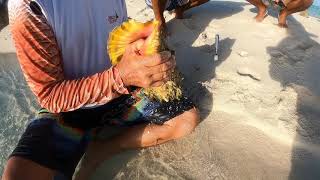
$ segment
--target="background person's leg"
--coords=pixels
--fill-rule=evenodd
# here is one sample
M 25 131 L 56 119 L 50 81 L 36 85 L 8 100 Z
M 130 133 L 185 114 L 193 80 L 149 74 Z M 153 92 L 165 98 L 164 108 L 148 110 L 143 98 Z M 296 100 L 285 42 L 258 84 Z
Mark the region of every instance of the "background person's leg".
M 183 9 L 186 10 L 187 10 L 194 7 L 199 6 L 209 1 L 210 0 L 190 0 L 190 4 Z
M 250 3 L 258 8 L 258 13 L 255 17 L 255 20 L 258 22 L 262 22 L 266 16 L 267 11 L 267 7 L 266 6 L 262 1 L 263 0 L 246 0 Z
M 88 149 L 85 156 L 81 167 L 79 171 L 75 176 L 75 180 L 85 180 L 89 178 L 92 172 L 96 169 L 99 164 L 113 155 L 120 152 L 124 150 L 134 149 L 148 147 L 157 145 L 171 140 L 180 138 L 189 134 L 193 131 L 199 122 L 199 118 L 198 111 L 194 108 L 166 122 L 162 125 L 151 124 L 147 125 L 138 125 L 128 129 L 128 130 L 117 136 L 103 141 L 95 141 L 89 144 Z
M 152 0 L 152 6 L 154 13 L 155 18 L 159 21 L 162 22 L 166 21 L 165 20 L 163 16 L 163 14 L 166 8 L 167 2 L 169 0 Z
M 286 18 L 291 14 L 298 12 L 303 11 L 310 7 L 312 5 L 313 1 L 314 0 L 291 0 L 284 9 L 280 11 L 278 19 L 279 24 L 277 24 L 281 27 L 287 27 Z

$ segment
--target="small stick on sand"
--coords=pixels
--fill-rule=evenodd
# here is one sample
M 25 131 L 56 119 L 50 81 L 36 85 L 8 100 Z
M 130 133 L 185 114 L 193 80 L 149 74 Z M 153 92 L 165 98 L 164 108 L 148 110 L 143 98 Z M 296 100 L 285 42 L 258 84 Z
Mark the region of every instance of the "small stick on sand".
M 219 45 L 219 36 L 218 33 L 215 37 L 215 48 L 214 61 L 218 61 L 219 57 L 218 55 Z

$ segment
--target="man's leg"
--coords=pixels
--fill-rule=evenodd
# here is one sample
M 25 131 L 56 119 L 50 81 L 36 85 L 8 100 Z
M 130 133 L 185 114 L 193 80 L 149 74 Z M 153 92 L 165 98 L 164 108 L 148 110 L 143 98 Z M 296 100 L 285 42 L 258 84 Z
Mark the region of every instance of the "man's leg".
M 154 13 L 156 19 L 161 23 L 165 23 L 165 18 L 164 20 L 163 14 L 165 10 L 167 2 L 167 0 L 152 0 L 152 6 Z
M 210 0 L 189 0 L 191 1 L 187 4 L 181 7 L 179 7 L 176 9 L 175 10 L 175 15 L 177 16 L 174 16 L 178 19 L 182 19 L 183 17 L 183 13 L 187 10 L 197 6 L 199 6 L 209 1 Z
M 246 0 L 250 3 L 258 8 L 258 13 L 255 17 L 255 20 L 258 22 L 262 22 L 266 16 L 267 11 L 267 7 L 266 6 L 262 1 L 263 0 Z
M 89 178 L 91 174 L 97 167 L 100 163 L 109 158 L 113 155 L 122 151 L 125 150 L 154 146 L 168 141 L 180 138 L 189 134 L 193 131 L 199 122 L 199 118 L 198 111 L 194 108 L 166 122 L 162 125 L 151 124 L 147 125 L 140 125 L 133 127 L 129 129 L 125 132 L 117 136 L 107 140 L 101 141 L 96 141 L 89 144 L 88 149 L 84 158 L 83 164 L 80 170 L 76 176 L 75 180 L 85 180 Z
M 283 10 L 281 10 L 278 18 L 278 22 L 280 27 L 287 27 L 286 18 L 291 14 L 305 10 L 312 5 L 313 1 L 314 0 L 291 0 Z
M 72 128 L 61 123 L 53 116 L 48 113 L 48 117 L 43 116 L 30 122 L 11 155 L 6 165 L 2 179 L 5 180 L 52 180 L 57 178 L 57 174 L 62 180 L 71 179 L 75 168 L 83 155 L 90 139 L 90 132 L 86 132 L 79 129 Z
M 53 170 L 49 169 L 31 161 L 20 157 L 11 157 L 8 161 L 3 174 L 2 179 L 3 180 L 52 180 L 55 174 Z

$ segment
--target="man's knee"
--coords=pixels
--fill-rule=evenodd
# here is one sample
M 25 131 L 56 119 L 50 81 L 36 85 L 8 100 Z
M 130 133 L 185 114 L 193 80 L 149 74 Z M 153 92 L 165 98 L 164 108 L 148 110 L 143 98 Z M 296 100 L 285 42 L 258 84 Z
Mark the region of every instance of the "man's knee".
M 198 110 L 195 108 L 185 112 L 179 116 L 171 120 L 173 122 L 169 122 L 168 125 L 171 126 L 171 132 L 170 134 L 172 139 L 177 139 L 185 136 L 191 133 L 196 127 L 199 123 L 200 120 Z
M 289 10 L 288 11 L 292 13 L 303 11 L 310 7 L 312 5 L 313 1 L 314 0 L 293 0 L 289 2 L 290 6 L 291 7 L 287 9 Z M 289 5 L 287 6 L 289 7 Z
M 156 145 L 164 143 L 168 141 L 180 138 L 185 136 L 191 133 L 199 123 L 199 115 L 198 110 L 194 108 L 166 122 L 162 125 L 153 125 L 147 126 L 144 130 L 145 133 L 141 139 L 141 146 L 143 147 L 147 147 Z

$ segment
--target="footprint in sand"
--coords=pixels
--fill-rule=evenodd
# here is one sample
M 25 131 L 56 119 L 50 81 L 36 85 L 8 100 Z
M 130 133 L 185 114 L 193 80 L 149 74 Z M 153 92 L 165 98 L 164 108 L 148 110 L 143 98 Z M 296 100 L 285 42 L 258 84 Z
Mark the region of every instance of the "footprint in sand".
M 249 55 L 250 54 L 246 51 L 239 51 L 238 54 L 239 56 L 244 57 L 248 57 Z
M 187 44 L 186 41 L 182 40 L 180 41 L 172 42 L 171 44 L 170 41 L 168 45 L 169 47 L 170 48 L 174 49 L 179 48 L 185 46 Z
M 270 54 L 272 57 L 277 58 L 284 56 L 284 55 L 281 51 L 277 50 L 270 50 L 269 54 Z
M 306 42 L 302 42 L 298 44 L 298 48 L 302 49 L 303 50 L 307 50 L 311 48 L 313 48 L 313 46 L 312 42 L 308 41 Z
M 313 47 L 312 44 L 305 42 L 293 42 L 291 46 L 285 47 L 281 49 L 282 53 L 288 56 L 290 60 L 294 63 L 301 61 L 304 61 L 306 57 L 309 57 L 310 52 L 307 50 Z
M 254 80 L 259 81 L 261 81 L 261 76 L 257 73 L 250 69 L 245 67 L 241 67 L 237 69 L 237 73 L 241 76 L 245 76 L 249 77 Z
M 183 19 L 182 22 L 188 29 L 193 30 L 197 30 L 197 26 L 195 24 L 192 19 Z

